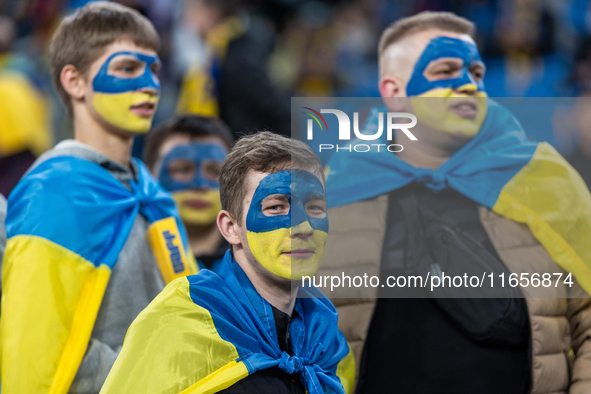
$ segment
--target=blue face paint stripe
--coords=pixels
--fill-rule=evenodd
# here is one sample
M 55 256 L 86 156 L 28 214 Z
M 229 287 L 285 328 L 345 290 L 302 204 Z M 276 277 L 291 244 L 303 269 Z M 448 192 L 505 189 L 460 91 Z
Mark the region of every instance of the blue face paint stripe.
M 202 171 L 202 165 L 204 161 L 218 162 L 221 166 L 227 155 L 227 150 L 219 144 L 211 143 L 190 143 L 192 144 L 180 145 L 175 147 L 164 157 L 158 178 L 161 184 L 167 191 L 177 191 L 193 189 L 202 189 L 206 188 L 215 189 L 219 189 L 219 183 L 217 180 L 207 179 Z M 172 178 L 168 172 L 168 168 L 171 162 L 176 160 L 187 160 L 193 162 L 196 167 L 195 175 L 193 179 L 187 182 L 180 182 Z
M 409 96 L 417 96 L 431 90 L 438 88 L 457 88 L 466 84 L 472 84 L 476 85 L 479 91 L 485 91 L 484 83 L 475 81 L 468 68 L 476 62 L 482 62 L 478 49 L 473 43 L 455 38 L 441 36 L 432 39 L 426 47 L 415 65 L 412 76 L 407 85 L 406 91 Z M 458 58 L 462 60 L 463 64 L 460 76 L 456 78 L 428 81 L 424 75 L 424 71 L 431 62 L 441 58 Z
M 266 216 L 262 211 L 262 204 L 264 199 L 269 196 L 277 194 L 287 196 L 291 211 L 291 173 L 288 169 L 267 176 L 260 181 L 254 194 L 247 214 L 246 225 L 248 231 L 257 232 L 263 232 L 276 230 L 282 228 L 287 228 L 291 227 L 290 214 L 273 216 Z
M 135 91 L 146 88 L 152 88 L 160 92 L 160 83 L 156 75 L 152 72 L 151 67 L 154 63 L 159 62 L 159 57 L 148 55 L 136 52 L 121 51 L 113 54 L 104 62 L 93 80 L 93 88 L 95 92 L 113 94 L 129 92 Z M 109 64 L 114 58 L 121 55 L 129 55 L 135 57 L 146 64 L 144 72 L 141 76 L 134 78 L 121 78 L 113 75 L 109 75 Z
M 289 228 L 308 221 L 313 229 L 328 232 L 328 217 L 316 218 L 308 216 L 305 206 L 315 195 L 324 197 L 324 189 L 319 179 L 310 172 L 299 170 L 284 170 L 269 175 L 261 180 L 253 196 L 246 219 L 247 230 L 253 232 L 264 232 L 273 231 L 282 228 Z M 265 216 L 262 210 L 262 203 L 265 198 L 275 194 L 286 195 L 290 205 L 290 209 L 288 215 Z

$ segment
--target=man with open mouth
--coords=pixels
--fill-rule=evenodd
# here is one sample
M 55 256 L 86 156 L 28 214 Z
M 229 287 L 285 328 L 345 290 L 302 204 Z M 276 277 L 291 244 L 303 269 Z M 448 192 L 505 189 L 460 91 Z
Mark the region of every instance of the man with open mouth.
M 412 141 L 396 129 L 395 142 L 405 141 L 403 150 L 396 153 L 381 151 L 334 154 L 328 162 L 327 193 L 331 224 L 340 230 L 328 239 L 327 254 L 319 275 L 345 271 L 380 276 L 382 284 L 390 277 L 431 276 L 478 274 L 547 278 L 556 273 L 575 280 L 539 287 L 522 280 L 517 287 L 505 285 L 502 295 L 488 296 L 476 289 L 470 293 L 369 288 L 347 295 L 347 289 L 339 288 L 331 296 L 348 299 L 339 303 L 340 327 L 347 335 L 360 365 L 358 393 L 391 393 L 394 386 L 401 393 L 591 393 L 591 232 L 591 195 L 574 169 L 548 144 L 529 141 L 522 127 L 509 111 L 487 96 L 484 83 L 485 67 L 473 38 L 475 26 L 469 21 L 450 13 L 425 12 L 394 22 L 382 35 L 378 51 L 380 72 L 379 89 L 386 108 L 373 108 L 362 132 L 369 134 L 378 129 L 380 112 L 414 112 L 417 119 Z

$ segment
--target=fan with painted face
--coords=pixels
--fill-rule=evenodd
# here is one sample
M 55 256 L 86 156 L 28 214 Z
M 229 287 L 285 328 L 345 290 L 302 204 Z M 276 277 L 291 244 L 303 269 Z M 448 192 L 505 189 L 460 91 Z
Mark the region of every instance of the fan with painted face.
M 439 36 L 430 40 L 414 67 L 413 74 L 407 85 L 407 94 L 414 97 L 410 99 L 418 120 L 444 131 L 461 132 L 468 135 L 474 135 L 479 131 L 486 116 L 487 110 L 486 99 L 487 95 L 481 76 L 483 65 L 478 49 L 473 41 L 466 37 L 458 38 Z M 480 69 L 475 72 L 474 68 Z
M 299 280 L 303 276 L 313 276 L 321 264 L 328 232 L 328 218 L 326 212 L 326 202 L 323 184 L 316 175 L 307 171 L 294 169 L 281 171 L 264 176 L 259 182 L 253 194 L 246 218 L 246 225 L 248 245 L 253 257 L 269 272 L 284 279 Z
M 487 113 L 487 95 L 483 79 L 485 72 L 485 67 L 474 40 L 467 34 L 463 34 L 431 29 L 413 35 L 398 42 L 387 48 L 382 56 L 383 72 L 381 91 L 384 97 L 406 96 L 410 98 L 405 104 L 407 110 L 415 114 L 419 122 L 437 130 L 471 137 L 477 134 L 483 123 Z M 399 84 L 394 88 L 390 87 Z
M 228 152 L 226 147 L 220 141 L 197 140 L 184 144 L 178 144 L 171 149 L 163 159 L 158 175 L 159 181 L 165 189 L 172 193 L 180 212 L 181 217 L 187 225 L 205 226 L 214 224 L 221 207 L 218 178 L 220 168 Z

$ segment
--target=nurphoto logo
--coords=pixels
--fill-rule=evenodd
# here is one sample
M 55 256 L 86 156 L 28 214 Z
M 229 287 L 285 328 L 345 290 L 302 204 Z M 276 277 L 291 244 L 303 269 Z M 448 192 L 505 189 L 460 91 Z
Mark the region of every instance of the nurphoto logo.
M 410 140 L 416 141 L 417 139 L 409 129 L 413 127 L 417 124 L 417 120 L 416 116 L 410 113 L 402 112 L 387 112 L 384 117 L 384 112 L 378 112 L 378 124 L 377 129 L 374 134 L 365 134 L 360 132 L 359 127 L 359 112 L 353 112 L 353 131 L 354 135 L 358 140 L 369 141 L 375 141 L 382 137 L 384 130 L 384 119 L 386 119 L 386 126 L 387 140 L 392 142 L 394 134 L 393 131 L 397 129 L 401 130 Z M 321 109 L 318 111 L 308 107 L 302 107 L 310 112 L 303 112 L 311 117 L 307 121 L 307 140 L 311 142 L 314 138 L 314 121 L 322 131 L 329 131 L 328 126 L 323 114 L 332 114 L 337 117 L 338 125 L 338 141 L 347 141 L 351 140 L 351 124 L 350 117 L 343 111 L 336 109 Z M 403 150 L 403 146 L 399 144 L 367 144 L 363 143 L 340 146 L 336 144 L 321 143 L 318 147 L 319 151 L 336 149 L 336 152 L 344 151 L 349 152 L 368 152 L 372 149 L 379 152 L 382 148 L 392 152 L 399 152 Z M 402 119 L 409 119 L 411 122 L 403 123 L 398 123 Z

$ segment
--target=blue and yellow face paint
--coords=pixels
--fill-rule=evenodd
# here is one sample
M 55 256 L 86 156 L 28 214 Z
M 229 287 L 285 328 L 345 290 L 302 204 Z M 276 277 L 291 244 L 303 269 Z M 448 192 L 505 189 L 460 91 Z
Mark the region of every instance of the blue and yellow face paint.
M 152 69 L 152 65 L 160 62 L 158 57 L 135 52 L 122 51 L 112 54 L 100 68 L 92 83 L 94 92 L 93 104 L 98 113 L 109 123 L 125 131 L 136 133 L 145 133 L 150 129 L 154 113 L 159 99 L 160 83 Z M 141 61 L 144 65 L 143 73 L 139 76 L 134 78 L 125 78 L 112 75 L 109 70 L 110 63 L 118 56 L 131 56 Z M 151 115 L 142 116 L 132 111 L 132 107 L 143 104 L 152 108 Z M 155 95 L 142 89 L 150 89 L 156 91 Z
M 216 143 L 195 143 L 180 145 L 173 148 L 164 158 L 158 177 L 161 184 L 167 191 L 171 192 L 179 209 L 181 217 L 186 224 L 205 225 L 214 223 L 221 208 L 218 179 L 220 168 L 228 152 L 226 148 Z
M 440 36 L 430 41 L 417 61 L 410 79 L 406 88 L 407 95 L 410 96 L 414 112 L 418 120 L 442 131 L 459 132 L 469 135 L 474 135 L 478 133 L 486 116 L 487 111 L 486 94 L 484 83 L 475 79 L 470 71 L 470 67 L 477 63 L 482 63 L 478 48 L 472 42 L 450 37 Z M 424 74 L 432 62 L 445 58 L 462 60 L 462 64 L 459 75 L 452 78 L 429 80 Z M 476 113 L 474 117 L 463 117 L 449 110 L 454 104 L 459 105 L 476 105 Z M 472 94 L 458 93 L 459 90 L 472 92 Z M 470 100 L 469 104 L 463 104 L 463 100 Z
M 314 275 L 323 259 L 328 230 L 328 222 L 324 189 L 319 179 L 312 173 L 301 170 L 284 170 L 267 176 L 261 180 L 253 196 L 246 219 L 248 245 L 253 255 L 262 266 L 273 274 L 286 279 L 299 280 L 304 275 Z M 287 214 L 279 215 L 267 215 L 264 206 L 266 201 L 275 197 L 288 200 L 289 210 Z

